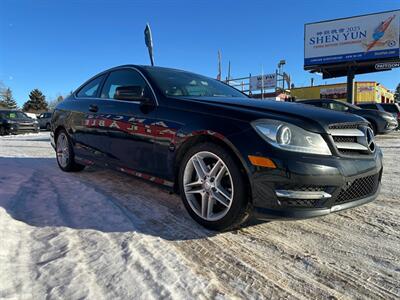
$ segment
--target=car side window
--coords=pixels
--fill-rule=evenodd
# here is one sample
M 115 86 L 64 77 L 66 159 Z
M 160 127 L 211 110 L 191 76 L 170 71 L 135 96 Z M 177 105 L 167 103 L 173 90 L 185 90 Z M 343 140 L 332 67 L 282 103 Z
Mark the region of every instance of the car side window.
M 152 99 L 153 98 L 149 87 L 144 78 L 136 70 L 130 69 L 122 69 L 111 72 L 105 82 L 101 92 L 101 98 L 110 99 L 125 100 L 120 95 L 119 91 L 123 90 L 128 91 L 131 95 L 139 97 L 144 95 L 148 98 Z
M 329 105 L 329 103 L 323 102 L 321 103 L 321 107 L 327 109 L 331 109 Z
M 317 101 L 313 102 L 308 104 L 310 104 L 317 107 L 322 107 L 322 103 Z
M 330 103 L 329 104 L 329 108 L 333 110 L 340 111 L 347 111 L 349 108 L 343 104 L 336 102 L 332 102 Z
M 97 77 L 91 81 L 81 88 L 77 94 L 77 97 L 84 98 L 94 98 L 96 97 L 99 90 L 101 84 L 105 75 L 104 75 Z

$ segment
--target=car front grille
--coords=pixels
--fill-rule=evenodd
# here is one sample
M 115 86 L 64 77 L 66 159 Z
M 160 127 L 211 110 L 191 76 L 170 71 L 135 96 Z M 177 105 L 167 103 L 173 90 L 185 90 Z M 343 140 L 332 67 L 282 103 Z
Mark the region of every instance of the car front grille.
M 289 200 L 285 200 L 282 204 L 287 207 L 301 207 L 308 208 L 315 207 L 317 203 L 317 201 L 316 200 L 298 199 L 287 199 Z
M 329 126 L 329 134 L 331 135 L 336 148 L 340 154 L 347 156 L 356 155 L 370 155 L 371 153 L 366 145 L 365 141 L 366 135 L 366 128 L 365 124 L 355 123 L 344 123 L 342 124 L 333 124 Z
M 369 176 L 358 178 L 353 181 L 348 183 L 346 187 L 342 188 L 339 194 L 335 200 L 335 204 L 339 204 L 348 202 L 367 197 L 373 195 L 377 191 L 379 184 L 381 173 L 377 173 L 377 174 Z
M 357 137 L 349 136 L 351 137 L 347 136 L 333 136 L 333 138 L 336 144 L 337 143 L 357 143 Z
M 360 125 L 360 123 L 341 123 L 337 124 L 331 124 L 329 127 L 329 129 L 358 129 L 358 128 Z

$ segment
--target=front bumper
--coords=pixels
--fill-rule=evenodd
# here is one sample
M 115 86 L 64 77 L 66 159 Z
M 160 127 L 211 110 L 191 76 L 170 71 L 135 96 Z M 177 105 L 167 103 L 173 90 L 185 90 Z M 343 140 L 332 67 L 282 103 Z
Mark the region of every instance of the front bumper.
M 345 203 L 341 204 L 337 204 L 329 208 L 292 208 L 272 209 L 261 207 L 255 207 L 254 212 L 254 216 L 258 219 L 262 220 L 283 219 L 304 219 L 322 216 L 335 212 L 344 210 L 362 205 L 371 202 L 376 199 L 380 191 L 380 183 L 376 191 L 373 195 L 360 199 Z
M 10 123 L 12 124 L 7 124 L 6 131 L 9 134 L 17 134 L 35 132 L 39 132 L 40 129 L 38 124 L 28 124 Z
M 379 147 L 373 156 L 367 157 L 356 157 L 352 158 L 329 156 L 331 157 L 299 156 L 295 157 L 290 156 L 283 160 L 275 159 L 278 169 L 259 168 L 252 176 L 252 188 L 254 212 L 256 218 L 265 220 L 278 219 L 300 219 L 320 216 L 361 205 L 373 201 L 378 196 L 381 184 L 382 169 L 382 154 Z M 296 194 L 305 196 L 296 200 L 292 197 Z

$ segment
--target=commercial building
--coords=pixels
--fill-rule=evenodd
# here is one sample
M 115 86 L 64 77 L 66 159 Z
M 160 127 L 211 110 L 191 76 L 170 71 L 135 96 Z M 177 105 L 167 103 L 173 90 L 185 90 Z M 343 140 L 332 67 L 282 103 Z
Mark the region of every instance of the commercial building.
M 291 89 L 291 96 L 294 97 L 298 100 L 305 99 L 321 99 L 325 98 L 336 99 L 346 101 L 347 95 L 347 83 L 339 83 L 337 84 L 332 84 L 313 86 L 294 88 Z M 379 83 L 371 81 L 354 82 L 354 103 L 394 103 L 394 94 Z

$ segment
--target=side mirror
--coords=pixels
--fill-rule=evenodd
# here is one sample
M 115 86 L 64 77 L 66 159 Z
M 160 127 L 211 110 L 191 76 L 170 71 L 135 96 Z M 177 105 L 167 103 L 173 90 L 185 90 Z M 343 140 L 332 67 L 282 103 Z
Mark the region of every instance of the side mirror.
M 151 101 L 151 99 L 145 95 L 144 88 L 140 86 L 119 86 L 121 87 L 117 87 L 114 95 L 114 99 L 120 100 L 133 101 L 139 101 L 143 103 L 147 103 Z

